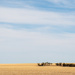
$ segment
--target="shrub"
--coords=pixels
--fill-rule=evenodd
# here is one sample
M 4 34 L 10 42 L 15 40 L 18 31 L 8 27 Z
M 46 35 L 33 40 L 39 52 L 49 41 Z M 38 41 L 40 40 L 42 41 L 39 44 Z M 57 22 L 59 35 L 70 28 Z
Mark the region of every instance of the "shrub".
M 60 63 L 56 63 L 57 67 L 59 64 Z
M 41 63 L 38 63 L 38 66 L 49 66 L 53 64 L 51 63 L 47 63 L 49 62 L 43 63 L 45 62 Z

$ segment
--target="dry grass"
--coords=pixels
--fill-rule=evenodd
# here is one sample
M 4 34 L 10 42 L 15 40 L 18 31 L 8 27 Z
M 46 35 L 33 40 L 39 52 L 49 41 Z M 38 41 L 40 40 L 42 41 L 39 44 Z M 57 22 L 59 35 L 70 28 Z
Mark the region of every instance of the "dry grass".
M 53 66 L 37 66 L 37 64 L 1 64 L 0 67 L 0 75 L 75 75 L 75 67 L 67 67 Z

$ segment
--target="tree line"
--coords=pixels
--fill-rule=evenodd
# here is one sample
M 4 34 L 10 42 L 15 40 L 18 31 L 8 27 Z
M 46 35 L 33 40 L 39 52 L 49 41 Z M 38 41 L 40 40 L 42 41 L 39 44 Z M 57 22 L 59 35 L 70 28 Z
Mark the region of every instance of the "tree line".
M 75 67 L 75 64 L 71 63 L 55 63 L 56 66 L 60 66 L 67 67 Z M 46 63 L 42 62 L 44 63 L 37 63 L 38 66 L 50 66 L 54 63 L 44 62 Z
M 38 66 L 49 66 L 53 64 L 48 62 L 43 63 L 45 62 L 41 63 L 38 63 Z
M 56 66 L 60 66 L 67 67 L 75 67 L 75 64 L 71 63 L 56 63 Z

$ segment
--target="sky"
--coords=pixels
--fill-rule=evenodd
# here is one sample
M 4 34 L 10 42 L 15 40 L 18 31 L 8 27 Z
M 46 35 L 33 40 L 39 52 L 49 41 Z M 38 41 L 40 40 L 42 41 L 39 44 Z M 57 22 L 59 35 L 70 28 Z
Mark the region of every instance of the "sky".
M 75 63 L 75 0 L 0 0 L 0 63 L 33 63 L 48 62 L 55 63 L 60 62 L 71 63 Z

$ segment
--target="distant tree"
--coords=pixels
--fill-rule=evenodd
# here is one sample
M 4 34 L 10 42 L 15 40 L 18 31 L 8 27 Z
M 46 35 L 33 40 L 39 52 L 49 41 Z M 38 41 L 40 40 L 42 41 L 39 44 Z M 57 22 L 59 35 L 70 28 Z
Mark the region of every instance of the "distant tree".
M 59 63 L 59 66 L 62 66 L 62 63 Z
M 60 63 L 56 63 L 57 67 L 59 64 Z

